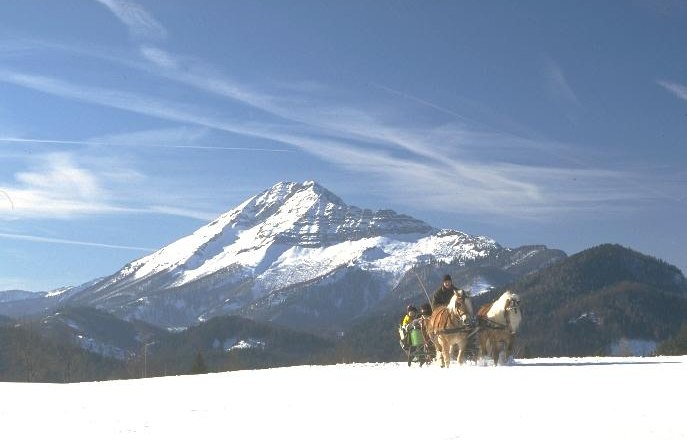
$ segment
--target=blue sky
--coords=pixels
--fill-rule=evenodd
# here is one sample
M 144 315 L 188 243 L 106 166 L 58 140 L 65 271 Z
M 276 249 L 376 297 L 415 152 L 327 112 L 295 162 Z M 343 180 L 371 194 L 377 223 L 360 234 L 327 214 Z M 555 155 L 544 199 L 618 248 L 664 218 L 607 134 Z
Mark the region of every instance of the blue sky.
M 433 225 L 489 236 L 506 246 L 545 244 L 571 253 L 605 242 L 620 243 L 687 269 L 686 199 L 687 165 L 687 3 L 680 0 L 596 2 L 239 1 L 9 0 L 0 5 L 0 289 L 51 289 L 111 274 L 128 262 L 194 231 L 209 220 L 277 182 L 316 180 L 351 204 L 376 209 L 389 208 L 418 217 Z

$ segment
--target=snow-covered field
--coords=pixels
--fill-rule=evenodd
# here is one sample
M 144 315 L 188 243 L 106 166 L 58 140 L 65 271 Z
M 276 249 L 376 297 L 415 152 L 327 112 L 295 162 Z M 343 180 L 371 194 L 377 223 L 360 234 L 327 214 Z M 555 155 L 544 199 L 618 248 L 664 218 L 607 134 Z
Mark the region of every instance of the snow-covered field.
M 281 439 L 398 439 L 405 438 L 428 439 L 687 439 L 685 408 L 687 357 L 659 357 L 655 358 L 568 358 L 521 360 L 507 367 L 466 366 L 447 369 L 408 367 L 402 364 L 365 364 L 298 367 L 152 379 L 63 385 L 0 383 L 0 431 L 5 439 L 96 439 L 119 438 L 163 439 L 249 439 L 258 438 Z

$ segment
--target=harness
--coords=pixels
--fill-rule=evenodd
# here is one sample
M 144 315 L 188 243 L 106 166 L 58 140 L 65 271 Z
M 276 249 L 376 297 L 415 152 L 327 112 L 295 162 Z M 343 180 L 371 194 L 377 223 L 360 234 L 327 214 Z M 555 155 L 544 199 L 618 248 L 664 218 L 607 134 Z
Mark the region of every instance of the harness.
M 469 333 L 468 337 L 474 335 L 479 329 L 479 327 L 465 324 L 461 321 L 459 319 L 468 314 L 463 309 L 458 317 L 452 313 L 446 308 L 438 312 L 447 317 L 440 316 L 441 319 L 440 325 L 445 328 L 439 330 L 435 330 L 434 333 L 438 335 L 454 334 L 459 333 Z
M 452 334 L 459 333 L 468 333 L 466 337 L 470 337 L 477 333 L 481 328 L 478 326 L 469 326 L 465 325 L 459 328 L 445 329 L 435 331 L 435 334 L 440 335 Z
M 504 314 L 506 321 L 505 325 L 497 322 L 490 319 L 485 316 L 479 316 L 478 319 L 480 321 L 480 325 L 484 323 L 484 327 L 488 329 L 499 330 L 508 330 L 510 334 L 515 335 L 518 333 L 512 330 L 511 322 L 510 313 L 513 309 L 518 307 L 511 307 L 510 302 L 504 310 Z

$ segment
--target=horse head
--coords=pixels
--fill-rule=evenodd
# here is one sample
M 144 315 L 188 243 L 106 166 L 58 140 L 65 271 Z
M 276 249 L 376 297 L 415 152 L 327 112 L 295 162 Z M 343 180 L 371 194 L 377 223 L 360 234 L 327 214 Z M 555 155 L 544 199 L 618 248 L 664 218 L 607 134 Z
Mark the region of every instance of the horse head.
M 507 291 L 502 295 L 505 297 L 504 308 L 504 313 L 510 334 L 516 334 L 522 318 L 522 314 L 520 308 L 520 297 L 515 293 Z
M 474 319 L 474 315 L 471 302 L 469 298 L 462 290 L 456 289 L 447 307 L 448 310 L 454 315 L 458 317 L 465 326 L 472 323 Z

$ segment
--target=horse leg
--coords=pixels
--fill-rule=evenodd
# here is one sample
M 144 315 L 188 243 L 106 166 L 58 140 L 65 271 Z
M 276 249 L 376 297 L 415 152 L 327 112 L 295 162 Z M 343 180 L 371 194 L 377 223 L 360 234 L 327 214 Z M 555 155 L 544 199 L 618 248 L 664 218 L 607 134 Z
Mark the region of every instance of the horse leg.
M 443 369 L 444 365 L 443 354 L 443 347 L 437 340 L 437 344 L 435 345 L 436 351 L 436 361 L 440 361 L 440 365 Z
M 506 363 L 508 363 L 512 355 L 513 349 L 513 339 L 514 339 L 511 335 L 507 340 L 505 350 L 505 359 Z
M 437 335 L 430 331 L 428 335 L 434 348 L 434 359 L 437 363 L 439 361 L 441 354 L 441 344 L 439 343 L 439 339 Z M 442 368 L 443 366 L 443 360 L 442 362 Z
M 461 351 L 460 356 L 462 360 L 461 364 L 464 364 L 468 358 L 469 353 L 470 355 L 471 346 L 471 342 L 469 338 L 465 338 L 461 343 Z
M 441 361 L 440 365 L 443 369 L 444 365 L 443 356 L 443 347 L 440 342 L 438 337 L 435 341 L 434 343 L 435 347 L 435 359 L 437 362 Z
M 490 340 L 491 344 L 491 354 L 494 362 L 494 366 L 498 366 L 499 360 L 500 350 L 500 346 L 499 341 L 494 338 Z
M 442 345 L 442 366 L 449 367 L 451 359 L 450 354 L 451 348 L 451 344 L 449 344 L 447 340 Z
M 486 340 L 485 336 L 487 336 L 483 333 L 481 331 L 478 335 L 479 347 L 479 354 L 478 356 L 480 360 L 484 360 L 485 356 L 487 356 Z

